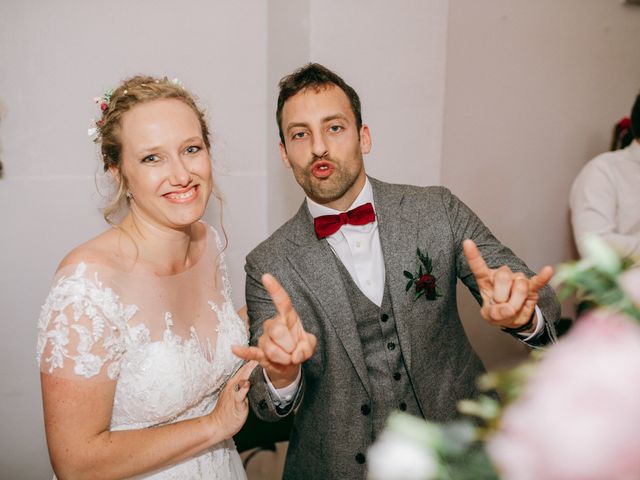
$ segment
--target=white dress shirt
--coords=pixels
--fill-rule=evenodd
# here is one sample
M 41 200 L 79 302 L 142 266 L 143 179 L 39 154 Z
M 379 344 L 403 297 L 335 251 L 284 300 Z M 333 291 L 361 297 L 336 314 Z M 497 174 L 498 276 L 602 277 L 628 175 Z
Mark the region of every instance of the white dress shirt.
M 571 215 L 574 234 L 579 251 L 583 254 L 581 241 L 587 234 L 596 234 L 612 244 L 623 255 L 640 256 L 640 142 L 636 139 L 625 149 L 601 154 L 586 164 L 573 183 L 570 196 Z
M 336 232 L 326 238 L 329 246 L 345 267 L 360 290 L 374 303 L 380 307 L 384 291 L 385 270 L 378 229 L 377 215 L 374 222 L 361 226 L 345 224 Z M 353 209 L 367 203 L 371 203 L 375 209 L 371 184 L 367 178 L 362 190 L 348 210 Z M 336 215 L 342 212 L 319 204 L 308 198 L 306 200 L 309 211 L 314 218 L 325 215 Z

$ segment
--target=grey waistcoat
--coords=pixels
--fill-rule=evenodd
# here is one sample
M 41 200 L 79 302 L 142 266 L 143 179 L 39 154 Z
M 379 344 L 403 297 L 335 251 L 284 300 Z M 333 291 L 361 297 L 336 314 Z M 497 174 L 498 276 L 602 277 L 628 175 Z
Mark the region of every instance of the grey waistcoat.
M 394 410 L 400 410 L 418 416 L 423 417 L 407 372 L 397 333 L 395 320 L 391 306 L 389 290 L 386 284 L 380 308 L 363 294 L 340 260 L 336 259 L 356 322 L 357 331 L 362 345 L 365 363 L 372 391 L 371 405 L 361 405 L 362 415 L 371 415 L 373 427 L 372 440 L 376 437 L 383 428 L 388 415 Z

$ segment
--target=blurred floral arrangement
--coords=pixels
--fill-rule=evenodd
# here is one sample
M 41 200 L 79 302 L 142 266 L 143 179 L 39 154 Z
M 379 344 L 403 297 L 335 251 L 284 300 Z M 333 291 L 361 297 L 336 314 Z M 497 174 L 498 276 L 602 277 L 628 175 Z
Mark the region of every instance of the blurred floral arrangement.
M 508 371 L 488 373 L 477 380 L 480 390 L 497 392 L 500 400 L 489 394 L 459 402 L 458 409 L 464 416 L 462 420 L 446 424 L 436 424 L 399 412 L 390 416 L 385 429 L 368 452 L 369 480 L 615 480 L 640 479 L 640 265 L 627 258 L 622 258 L 602 239 L 594 236 L 584 239 L 585 256 L 581 260 L 560 265 L 552 281 L 561 299 L 575 298 L 592 306 L 558 342 L 544 350 L 532 351 L 529 361 Z

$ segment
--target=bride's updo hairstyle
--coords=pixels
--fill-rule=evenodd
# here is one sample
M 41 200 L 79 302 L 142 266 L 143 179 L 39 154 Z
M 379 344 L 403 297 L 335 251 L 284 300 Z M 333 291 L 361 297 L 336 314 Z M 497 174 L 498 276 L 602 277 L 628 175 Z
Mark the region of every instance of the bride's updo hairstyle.
M 209 129 L 204 113 L 197 105 L 193 96 L 182 85 L 179 81 L 165 78 L 156 78 L 149 76 L 134 76 L 126 80 L 113 91 L 107 91 L 102 97 L 96 98 L 103 115 L 96 122 L 96 137 L 94 141 L 100 144 L 104 171 L 114 168 L 119 174 L 117 191 L 103 211 L 103 216 L 108 223 L 112 223 L 111 216 L 120 210 L 125 203 L 129 204 L 127 179 L 121 174 L 121 158 L 122 146 L 120 136 L 121 120 L 123 115 L 137 105 L 160 99 L 178 99 L 190 107 L 196 115 L 200 123 L 203 139 L 208 151 L 210 151 Z

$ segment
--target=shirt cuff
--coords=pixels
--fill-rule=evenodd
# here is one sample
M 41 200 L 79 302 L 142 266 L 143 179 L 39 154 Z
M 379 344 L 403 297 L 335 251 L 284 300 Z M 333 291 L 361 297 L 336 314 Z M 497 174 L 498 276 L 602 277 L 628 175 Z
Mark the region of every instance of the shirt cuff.
M 526 342 L 531 340 L 537 337 L 541 334 L 544 329 L 544 318 L 541 311 L 537 305 L 535 307 L 536 322 L 536 326 L 535 330 L 531 333 L 523 332 L 517 333 L 518 336 L 523 337 L 522 340 Z
M 297 376 L 293 383 L 285 387 L 277 389 L 273 385 L 268 376 L 267 372 L 263 369 L 264 378 L 267 384 L 269 393 L 275 405 L 281 408 L 287 407 L 292 401 L 299 387 L 301 379 L 301 368 L 300 368 Z

